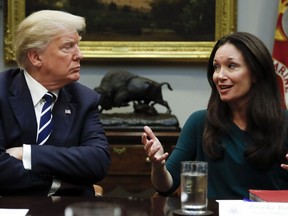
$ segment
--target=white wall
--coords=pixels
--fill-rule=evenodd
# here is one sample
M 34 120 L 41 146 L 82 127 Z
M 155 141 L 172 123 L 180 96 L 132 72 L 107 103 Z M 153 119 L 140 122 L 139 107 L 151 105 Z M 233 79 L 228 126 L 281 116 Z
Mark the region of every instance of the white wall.
M 165 100 L 167 100 L 172 110 L 172 114 L 176 115 L 179 121 L 181 128 L 190 114 L 190 113 L 196 110 L 206 108 L 210 92 L 210 88 L 206 79 L 206 69 L 205 65 L 188 65 L 166 66 L 162 64 L 156 65 L 143 64 L 139 65 L 119 64 L 115 63 L 111 64 L 107 63 L 106 65 L 88 65 L 82 64 L 80 83 L 92 88 L 99 85 L 102 78 L 106 72 L 115 69 L 124 69 L 136 74 L 146 77 L 159 82 L 168 81 L 171 85 L 174 91 L 169 91 L 167 88 L 163 87 L 163 96 Z M 272 50 L 277 16 L 278 8 L 278 0 L 238 0 L 238 26 L 237 30 L 250 32 L 262 39 L 269 49 Z M 3 41 L 3 13 L 1 8 L 0 13 L 0 41 Z M 3 64 L 3 58 L 0 58 L 0 71 L 1 71 L 9 66 Z M 0 47 L 0 56 L 3 56 L 3 45 L 1 42 Z M 161 111 L 163 110 L 159 107 L 156 107 Z

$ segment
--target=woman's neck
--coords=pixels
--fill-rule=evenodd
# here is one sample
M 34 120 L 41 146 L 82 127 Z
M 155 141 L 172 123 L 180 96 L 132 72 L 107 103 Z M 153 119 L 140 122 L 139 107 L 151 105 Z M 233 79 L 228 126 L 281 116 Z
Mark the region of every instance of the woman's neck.
M 247 106 L 235 106 L 232 108 L 230 107 L 232 110 L 233 121 L 240 129 L 245 131 L 247 127 Z

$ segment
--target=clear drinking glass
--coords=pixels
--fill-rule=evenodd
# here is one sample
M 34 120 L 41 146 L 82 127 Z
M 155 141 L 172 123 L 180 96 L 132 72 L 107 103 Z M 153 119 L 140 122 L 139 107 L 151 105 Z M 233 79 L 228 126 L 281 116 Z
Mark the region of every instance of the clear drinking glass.
M 208 167 L 208 163 L 201 161 L 182 161 L 181 164 L 181 210 L 185 213 L 194 215 L 198 215 L 205 214 L 207 207 L 207 187 Z

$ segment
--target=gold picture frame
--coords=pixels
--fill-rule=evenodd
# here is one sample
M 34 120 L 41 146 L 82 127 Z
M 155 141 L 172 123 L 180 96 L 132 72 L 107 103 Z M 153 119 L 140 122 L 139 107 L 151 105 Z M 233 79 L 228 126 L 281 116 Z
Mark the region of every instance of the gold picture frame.
M 148 60 L 156 60 L 165 61 L 163 60 L 176 61 L 203 62 L 207 60 L 216 41 L 218 39 L 222 36 L 231 32 L 236 31 L 236 20 L 237 0 L 216 0 L 215 23 L 215 41 L 191 41 L 187 42 L 177 41 L 169 41 L 163 42 L 155 41 L 149 42 L 139 41 L 135 42 L 121 41 L 80 41 L 80 47 L 84 56 L 84 59 L 89 60 L 139 60 L 143 61 Z M 25 0 L 6 0 L 6 8 L 4 8 L 5 23 L 4 38 L 4 61 L 7 63 L 15 61 L 15 57 L 12 43 L 17 25 L 25 18 Z

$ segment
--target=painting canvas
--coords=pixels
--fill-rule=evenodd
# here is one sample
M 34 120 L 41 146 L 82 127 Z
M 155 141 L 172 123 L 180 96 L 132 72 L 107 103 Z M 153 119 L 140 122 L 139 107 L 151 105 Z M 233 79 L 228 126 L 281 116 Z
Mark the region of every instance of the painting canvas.
M 129 59 L 133 58 L 146 59 L 173 59 L 201 61 L 207 58 L 215 41 L 221 36 L 235 30 L 235 20 L 236 0 L 80 0 L 12 0 L 7 2 L 6 11 L 6 37 L 5 51 L 9 51 L 10 34 L 21 20 L 33 12 L 44 9 L 54 9 L 67 11 L 85 17 L 87 22 L 87 28 L 80 45 L 82 49 L 84 56 L 89 59 Z M 5 58 L 12 58 L 9 54 Z
M 63 10 L 85 17 L 87 21 L 87 31 L 84 36 L 84 40 L 102 41 L 106 40 L 111 41 L 202 41 L 210 41 L 215 39 L 215 1 L 207 0 L 199 0 L 192 4 L 192 1 L 142 0 L 84 0 L 80 1 L 78 0 L 62 1 L 62 4 L 59 4 L 59 0 L 52 0 L 48 1 L 38 0 L 26 0 L 26 15 L 38 10 L 50 8 L 50 9 Z

